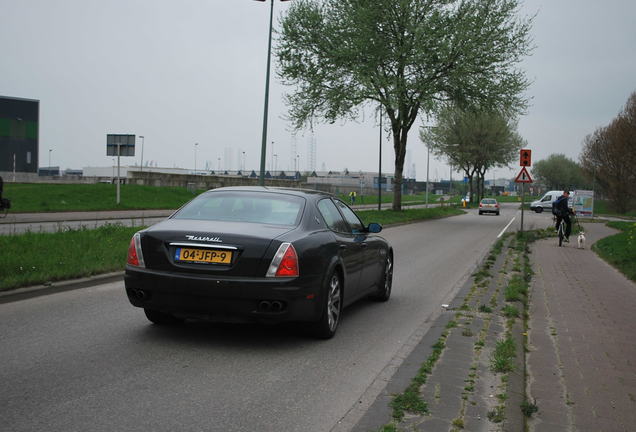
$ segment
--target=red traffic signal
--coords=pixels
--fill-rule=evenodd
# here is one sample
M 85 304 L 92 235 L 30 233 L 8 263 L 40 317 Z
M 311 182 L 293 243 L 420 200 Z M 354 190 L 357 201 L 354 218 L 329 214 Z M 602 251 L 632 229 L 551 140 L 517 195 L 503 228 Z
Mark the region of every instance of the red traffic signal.
M 531 150 L 529 149 L 521 149 L 520 152 L 520 166 L 531 166 Z

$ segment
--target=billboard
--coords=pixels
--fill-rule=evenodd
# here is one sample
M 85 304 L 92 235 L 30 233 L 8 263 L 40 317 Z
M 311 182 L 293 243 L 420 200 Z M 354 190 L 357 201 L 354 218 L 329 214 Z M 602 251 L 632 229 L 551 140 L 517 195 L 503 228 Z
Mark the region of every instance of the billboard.
M 123 134 L 107 134 L 107 156 L 135 156 L 135 135 Z
M 593 212 L 594 192 L 587 190 L 576 190 L 574 195 L 573 202 L 573 207 L 577 215 L 584 216 L 593 216 Z

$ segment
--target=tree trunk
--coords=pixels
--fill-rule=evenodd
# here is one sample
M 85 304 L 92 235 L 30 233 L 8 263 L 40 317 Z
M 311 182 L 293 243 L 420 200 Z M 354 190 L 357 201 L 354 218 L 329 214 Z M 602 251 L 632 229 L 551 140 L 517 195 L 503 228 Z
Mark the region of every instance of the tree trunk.
M 401 203 L 403 179 L 403 170 L 406 152 L 406 145 L 408 130 L 394 123 L 393 122 L 392 127 L 394 146 L 395 159 L 394 178 L 394 192 L 393 197 L 392 210 L 397 211 L 401 211 Z
M 481 200 L 482 196 L 482 185 L 481 172 L 479 171 L 477 171 L 477 185 L 476 198 L 475 202 L 479 202 Z
M 474 202 L 475 198 L 474 178 L 476 170 L 474 167 L 473 170 L 467 172 L 469 180 L 470 200 L 471 203 Z

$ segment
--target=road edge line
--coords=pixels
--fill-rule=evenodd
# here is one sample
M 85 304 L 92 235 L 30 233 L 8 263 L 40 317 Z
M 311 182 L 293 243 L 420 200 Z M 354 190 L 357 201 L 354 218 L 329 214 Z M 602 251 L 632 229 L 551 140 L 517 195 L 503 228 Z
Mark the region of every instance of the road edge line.
M 516 217 L 515 215 L 506 226 L 497 236 L 497 238 L 500 238 L 510 226 L 514 221 L 515 221 Z

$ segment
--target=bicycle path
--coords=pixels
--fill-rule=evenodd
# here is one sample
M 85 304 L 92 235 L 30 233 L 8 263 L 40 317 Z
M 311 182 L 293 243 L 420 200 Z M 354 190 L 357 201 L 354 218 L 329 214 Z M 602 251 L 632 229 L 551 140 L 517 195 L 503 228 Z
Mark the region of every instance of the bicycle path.
M 539 241 L 532 246 L 531 257 L 535 273 L 531 287 L 530 316 L 528 338 L 529 352 L 527 356 L 528 394 L 530 400 L 535 402 L 539 410 L 529 421 L 530 431 L 544 432 L 583 431 L 634 431 L 636 426 L 636 322 L 633 315 L 636 310 L 636 285 L 590 250 L 590 246 L 599 239 L 618 232 L 598 223 L 583 224 L 586 235 L 585 249 L 578 249 L 575 235 L 565 247 L 558 247 L 556 238 Z

